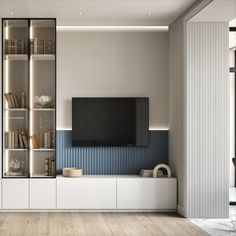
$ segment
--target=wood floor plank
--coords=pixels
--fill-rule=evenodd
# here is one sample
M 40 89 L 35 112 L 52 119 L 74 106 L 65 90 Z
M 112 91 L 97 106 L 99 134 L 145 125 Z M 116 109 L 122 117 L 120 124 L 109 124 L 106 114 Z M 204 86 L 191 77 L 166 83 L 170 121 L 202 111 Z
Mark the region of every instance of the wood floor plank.
M 95 235 L 108 236 L 114 235 L 123 236 L 130 236 L 134 235 L 147 236 L 151 235 L 160 236 L 186 236 L 190 235 L 203 236 L 209 235 L 207 233 L 186 219 L 179 216 L 179 215 L 172 213 L 95 213 L 43 213 L 0 213 L 0 236 L 70 236 L 91 236 Z

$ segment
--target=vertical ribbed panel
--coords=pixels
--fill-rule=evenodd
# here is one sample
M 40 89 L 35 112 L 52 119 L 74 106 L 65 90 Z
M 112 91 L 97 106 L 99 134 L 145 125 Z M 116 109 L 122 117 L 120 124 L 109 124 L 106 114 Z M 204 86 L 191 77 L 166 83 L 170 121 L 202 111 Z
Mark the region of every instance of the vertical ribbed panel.
M 168 131 L 149 131 L 149 147 L 72 147 L 71 137 L 72 131 L 57 131 L 57 171 L 60 175 L 63 167 L 78 167 L 82 168 L 84 174 L 137 174 L 141 168 L 154 168 L 156 164 L 163 163 L 168 164 Z
M 228 72 L 229 68 L 228 61 L 228 39 L 229 29 L 227 23 L 217 23 L 193 22 L 187 24 L 187 123 L 187 205 L 187 217 L 207 217 L 211 218 L 224 217 L 228 217 L 228 207 L 229 203 L 228 190 L 228 182 L 229 176 L 228 172 L 229 166 L 229 131 L 229 119 L 228 112 L 229 101 Z

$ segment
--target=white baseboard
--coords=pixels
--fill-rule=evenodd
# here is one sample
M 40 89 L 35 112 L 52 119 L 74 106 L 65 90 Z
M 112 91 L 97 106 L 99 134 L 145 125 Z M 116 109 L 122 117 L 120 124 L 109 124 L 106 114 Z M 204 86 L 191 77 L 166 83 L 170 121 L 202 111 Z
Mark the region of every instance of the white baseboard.
M 76 213 L 83 212 L 89 212 L 93 213 L 98 212 L 114 212 L 112 213 L 118 212 L 116 213 L 125 212 L 133 213 L 138 212 L 142 213 L 155 212 L 165 213 L 170 212 L 176 212 L 176 210 L 175 209 L 171 210 L 135 210 L 118 210 L 114 209 L 106 210 L 100 209 L 102 210 L 90 209 L 86 210 L 74 209 L 1 209 L 0 212 L 55 212 L 53 213 L 59 212 L 72 212 Z

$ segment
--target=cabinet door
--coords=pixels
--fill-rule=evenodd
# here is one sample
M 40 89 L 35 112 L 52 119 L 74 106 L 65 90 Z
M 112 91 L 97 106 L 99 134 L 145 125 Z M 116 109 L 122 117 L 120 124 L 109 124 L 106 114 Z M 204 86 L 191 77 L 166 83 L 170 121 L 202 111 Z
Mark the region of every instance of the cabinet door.
M 55 209 L 56 207 L 56 179 L 30 179 L 30 209 Z
M 29 205 L 28 197 L 29 195 L 29 189 L 28 191 L 29 184 L 29 180 L 27 179 L 2 179 L 2 192 L 3 190 L 2 197 L 2 208 L 5 209 L 28 209 Z
M 62 209 L 116 209 L 116 178 L 88 178 L 84 177 L 78 178 L 64 178 L 62 177 L 57 179 L 57 208 Z
M 177 183 L 176 179 L 172 178 L 161 178 L 157 179 L 151 178 L 137 178 L 131 179 L 125 178 L 117 179 L 117 209 L 136 209 L 171 210 L 175 210 L 177 206 Z

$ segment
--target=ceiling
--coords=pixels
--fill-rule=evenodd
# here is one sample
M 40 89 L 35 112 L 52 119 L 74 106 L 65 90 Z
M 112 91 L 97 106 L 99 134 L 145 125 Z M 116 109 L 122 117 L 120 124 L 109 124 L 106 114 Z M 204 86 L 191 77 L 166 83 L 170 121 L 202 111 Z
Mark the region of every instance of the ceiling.
M 214 0 L 191 19 L 191 21 L 195 21 L 216 22 L 225 21 L 229 22 L 236 18 L 236 0 Z
M 57 18 L 57 25 L 66 26 L 82 26 L 80 25 L 89 26 L 110 26 L 114 25 L 123 26 L 165 26 L 169 25 L 197 0 L 0 0 L 0 16 L 5 18 L 12 17 L 38 17 L 42 18 L 47 17 L 53 17 Z

